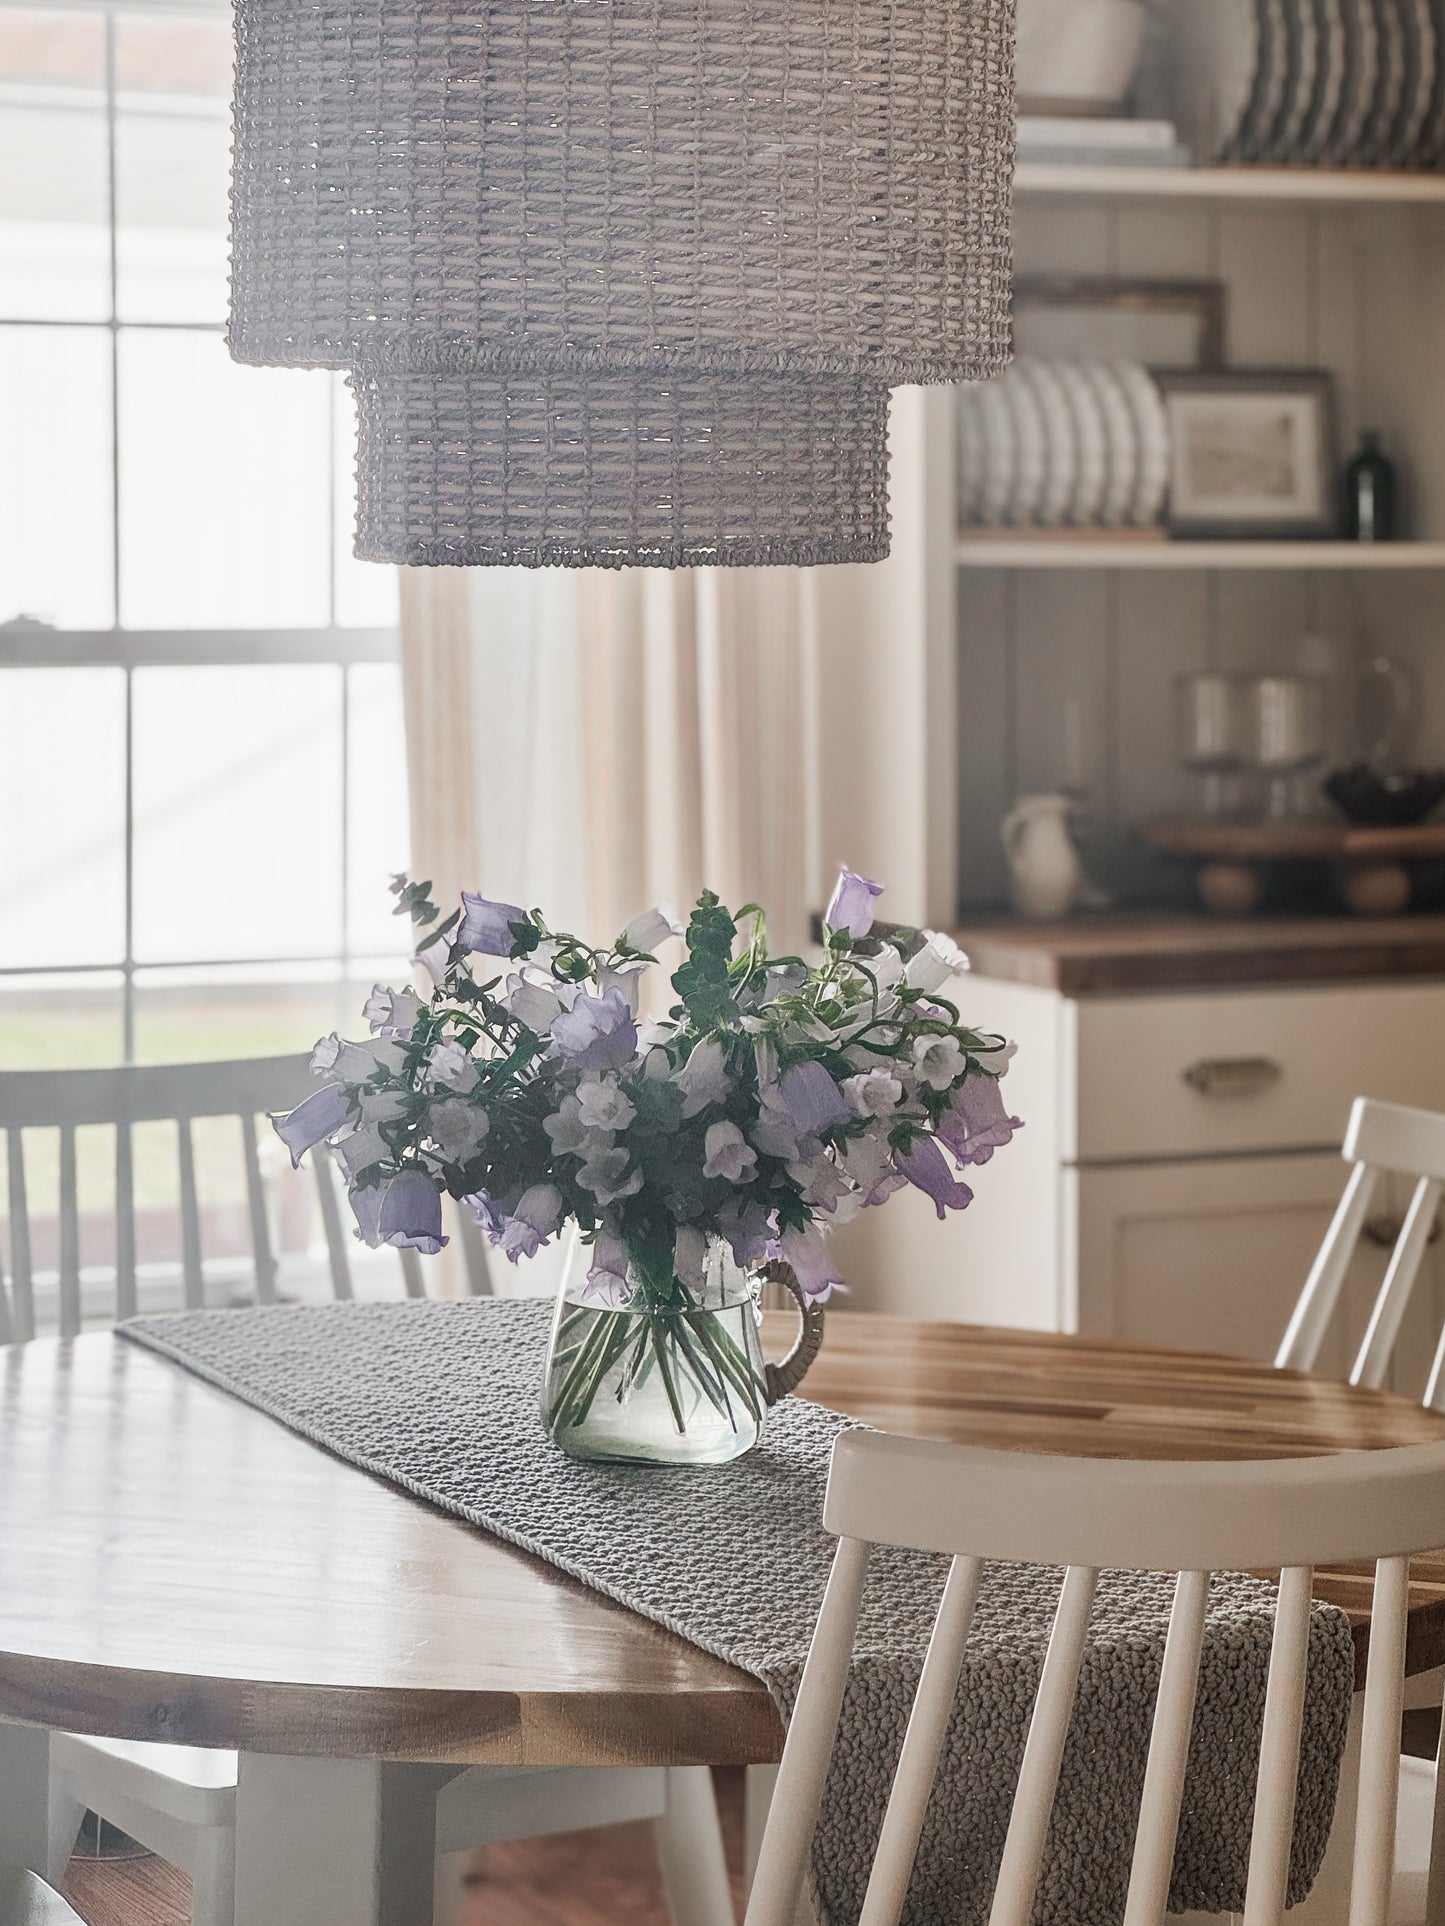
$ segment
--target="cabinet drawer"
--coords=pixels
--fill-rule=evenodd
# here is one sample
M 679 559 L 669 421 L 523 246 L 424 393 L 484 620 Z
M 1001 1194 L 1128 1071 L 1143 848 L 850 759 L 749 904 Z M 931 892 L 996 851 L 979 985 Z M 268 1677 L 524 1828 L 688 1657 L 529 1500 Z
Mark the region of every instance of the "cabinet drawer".
M 1073 1157 L 1081 1163 L 1339 1145 L 1355 1095 L 1445 1111 L 1445 985 L 1434 983 L 1085 1000 L 1070 1006 L 1076 1027 L 1074 1099 L 1064 1107 L 1074 1126 Z

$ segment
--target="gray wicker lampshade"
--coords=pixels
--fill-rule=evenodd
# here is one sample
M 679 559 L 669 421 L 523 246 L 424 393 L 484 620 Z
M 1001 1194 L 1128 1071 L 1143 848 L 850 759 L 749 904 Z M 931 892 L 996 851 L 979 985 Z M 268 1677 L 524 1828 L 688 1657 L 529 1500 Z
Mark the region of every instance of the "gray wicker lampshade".
M 237 0 L 230 348 L 243 362 L 353 368 L 361 406 L 358 554 L 394 561 L 587 565 L 816 562 L 878 559 L 887 552 L 886 391 L 890 383 L 985 378 L 1008 358 L 1014 0 L 403 0 Z
M 231 345 L 239 360 L 384 369 L 658 367 L 867 373 L 889 383 L 986 378 L 1007 358 L 1013 130 L 1013 0 L 237 0 Z
M 416 565 L 632 566 L 769 565 L 879 560 L 888 551 L 887 448 L 888 390 L 880 383 L 838 376 L 594 373 L 354 374 L 360 421 L 357 554 L 367 559 Z

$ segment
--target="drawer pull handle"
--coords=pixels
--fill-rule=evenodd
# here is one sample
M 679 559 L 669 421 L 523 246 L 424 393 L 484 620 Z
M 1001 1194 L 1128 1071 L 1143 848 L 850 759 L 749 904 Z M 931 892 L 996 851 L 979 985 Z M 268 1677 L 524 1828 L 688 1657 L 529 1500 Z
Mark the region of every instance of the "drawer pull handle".
M 1183 1080 L 1201 1095 L 1213 1098 L 1231 1098 L 1257 1095 L 1277 1082 L 1283 1077 L 1282 1065 L 1267 1057 L 1250 1058 L 1201 1060 L 1184 1071 Z

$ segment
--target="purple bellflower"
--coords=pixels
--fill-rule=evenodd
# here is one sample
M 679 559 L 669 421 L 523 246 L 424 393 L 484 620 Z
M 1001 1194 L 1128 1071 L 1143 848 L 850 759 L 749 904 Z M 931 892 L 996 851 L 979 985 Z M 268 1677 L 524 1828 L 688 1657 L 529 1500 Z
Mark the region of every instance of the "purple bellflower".
M 382 1193 L 376 1223 L 379 1238 L 384 1243 L 400 1249 L 412 1249 L 427 1255 L 436 1255 L 448 1241 L 442 1234 L 441 1194 L 435 1182 L 422 1170 L 410 1166 L 393 1177 Z
M 592 1246 L 592 1260 L 582 1294 L 583 1300 L 610 1310 L 624 1309 L 631 1298 L 632 1288 L 629 1279 L 629 1257 L 626 1245 L 614 1232 L 604 1226 L 599 1232 Z
M 359 1236 L 369 1248 L 377 1248 L 381 1242 L 378 1219 L 382 1200 L 386 1186 L 384 1182 L 364 1188 L 355 1188 L 350 1191 L 350 1201 Z
M 831 1127 L 848 1122 L 853 1114 L 849 1102 L 822 1064 L 810 1061 L 796 1065 L 783 1073 L 778 1084 L 778 1102 L 800 1138 L 813 1137 Z
M 884 892 L 884 887 L 844 866 L 841 871 L 824 918 L 825 927 L 836 932 L 846 931 L 854 940 L 868 936 L 873 924 L 875 903 Z
M 933 1200 L 939 1220 L 945 1220 L 948 1210 L 964 1210 L 973 1200 L 973 1191 L 954 1176 L 934 1138 L 919 1134 L 906 1152 L 894 1151 L 894 1158 L 898 1168 L 911 1183 Z
M 532 1257 L 561 1226 L 564 1204 L 561 1193 L 553 1184 L 538 1184 L 526 1189 L 518 1200 L 502 1232 L 499 1246 L 510 1261 L 516 1263 L 523 1257 Z
M 324 1086 L 307 1097 L 287 1115 L 272 1120 L 277 1132 L 289 1151 L 294 1169 L 299 1167 L 302 1156 L 316 1145 L 344 1128 L 351 1119 L 351 1098 L 341 1086 L 332 1084 Z
M 996 1149 L 1009 1145 L 1015 1131 L 1023 1127 L 1022 1120 L 1009 1114 L 1003 1100 L 999 1081 L 994 1076 L 972 1075 L 954 1091 L 950 1105 L 943 1113 L 937 1126 L 937 1134 L 960 1165 L 980 1165 L 988 1162 Z
M 581 1070 L 600 1071 L 619 1069 L 630 1063 L 636 1051 L 637 1025 L 624 993 L 614 988 L 601 996 L 578 996 L 571 1008 L 554 1019 L 549 1031 L 560 1053 L 574 1062 Z
M 464 913 L 456 934 L 455 942 L 464 952 L 504 958 L 511 956 L 516 945 L 511 925 L 527 923 L 526 913 L 519 906 L 490 900 L 478 894 L 462 891 Z
M 761 1204 L 734 1196 L 717 1213 L 717 1229 L 730 1245 L 736 1262 L 745 1267 L 751 1267 L 777 1255 L 775 1214 Z
M 780 1257 L 791 1267 L 806 1298 L 811 1301 L 824 1302 L 833 1291 L 843 1285 L 843 1279 L 832 1264 L 824 1236 L 815 1227 L 804 1230 L 790 1229 L 783 1232 L 780 1241 Z
M 408 991 L 399 991 L 377 984 L 364 1004 L 362 1013 L 375 1032 L 384 1038 L 409 1039 L 423 1007 L 422 1000 Z

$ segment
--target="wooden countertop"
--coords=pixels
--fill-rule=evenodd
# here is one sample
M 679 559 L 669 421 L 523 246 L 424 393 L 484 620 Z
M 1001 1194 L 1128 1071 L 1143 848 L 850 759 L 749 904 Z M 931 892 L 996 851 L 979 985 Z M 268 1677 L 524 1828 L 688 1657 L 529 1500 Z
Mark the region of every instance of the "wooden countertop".
M 978 974 L 1056 990 L 1070 996 L 1112 995 L 1126 992 L 1445 977 L 1445 915 L 1419 915 L 1375 920 L 1360 918 L 1258 918 L 1227 920 L 1184 914 L 1118 914 L 1044 925 L 1001 920 L 966 923 L 953 933 Z

